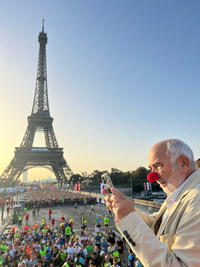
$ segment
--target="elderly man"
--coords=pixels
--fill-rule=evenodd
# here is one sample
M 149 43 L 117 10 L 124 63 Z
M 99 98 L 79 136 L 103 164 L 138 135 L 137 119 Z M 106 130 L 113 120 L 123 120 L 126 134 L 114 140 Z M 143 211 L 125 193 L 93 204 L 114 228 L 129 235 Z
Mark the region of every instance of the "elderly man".
M 149 154 L 149 168 L 159 176 L 157 182 L 168 196 L 158 212 L 150 215 L 143 213 L 135 208 L 131 200 L 114 188 L 111 189 L 114 195 L 106 197 L 106 205 L 113 210 L 119 231 L 124 235 L 132 250 L 140 260 L 144 266 L 200 266 L 200 237 L 200 170 L 196 168 L 192 150 L 186 144 L 179 140 L 175 139 L 160 142 L 153 146 Z M 105 189 L 102 192 L 107 193 Z

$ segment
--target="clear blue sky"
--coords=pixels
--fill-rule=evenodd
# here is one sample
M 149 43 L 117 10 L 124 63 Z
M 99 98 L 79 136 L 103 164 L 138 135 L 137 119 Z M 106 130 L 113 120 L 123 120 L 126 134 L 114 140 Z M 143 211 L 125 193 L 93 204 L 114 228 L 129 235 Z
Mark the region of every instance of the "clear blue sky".
M 125 171 L 133 170 L 140 166 L 148 167 L 148 153 L 151 147 L 158 141 L 170 138 L 177 138 L 183 140 L 193 149 L 196 159 L 200 157 L 200 146 L 199 135 L 200 131 L 199 112 L 200 86 L 200 1 L 171 0 L 167 1 L 144 0 L 140 1 L 103 0 L 27 1 L 23 0 L 13 1 L 8 0 L 0 2 L 0 30 L 1 34 L 0 51 L 0 170 L 1 174 L 14 156 L 14 148 L 20 145 L 27 126 L 27 117 L 31 114 L 35 85 L 39 45 L 37 40 L 39 32 L 42 28 L 42 19 L 45 19 L 45 31 L 48 37 L 47 50 L 47 71 L 50 112 L 54 120 L 53 124 L 59 146 L 64 148 L 64 156 L 74 173 L 108 170 L 115 168 Z M 40 169 L 35 169 L 29 173 L 29 179 L 46 177 L 52 173 Z M 43 136 L 37 135 L 35 145 L 43 145 Z

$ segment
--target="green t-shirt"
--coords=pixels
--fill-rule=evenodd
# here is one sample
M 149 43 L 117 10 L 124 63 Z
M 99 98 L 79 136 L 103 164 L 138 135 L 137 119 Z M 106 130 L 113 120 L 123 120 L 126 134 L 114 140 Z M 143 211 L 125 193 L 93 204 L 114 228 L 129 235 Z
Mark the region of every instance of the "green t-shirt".
M 64 253 L 63 252 L 59 252 L 60 256 L 61 256 L 61 260 L 64 261 Z
M 109 262 L 105 262 L 104 265 L 104 267 L 110 267 L 111 265 L 111 263 Z
M 46 249 L 42 250 L 39 251 L 41 257 L 45 255 L 46 251 Z
M 4 246 L 2 245 L 1 244 L 0 249 L 2 249 L 4 252 L 4 254 L 7 249 L 7 246 L 5 244 Z
M 120 262 L 119 253 L 118 251 L 113 251 L 112 255 L 116 258 L 118 258 L 117 261 L 118 262 Z
M 91 258 L 92 257 L 93 247 L 94 246 L 86 246 L 87 254 L 87 258 Z
M 104 224 L 107 225 L 109 224 L 109 218 L 104 218 Z
M 65 228 L 65 233 L 66 235 L 70 235 L 71 231 L 71 228 L 69 226 Z

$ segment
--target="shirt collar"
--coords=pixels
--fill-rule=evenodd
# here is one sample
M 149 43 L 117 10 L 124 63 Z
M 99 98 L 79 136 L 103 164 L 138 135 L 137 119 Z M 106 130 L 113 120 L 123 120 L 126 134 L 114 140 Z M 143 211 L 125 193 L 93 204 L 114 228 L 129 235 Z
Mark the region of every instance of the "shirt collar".
M 169 212 L 169 210 L 172 206 L 173 204 L 176 200 L 185 186 L 189 181 L 194 173 L 194 172 L 178 187 L 171 195 L 170 194 L 166 200 L 167 205 L 167 209 Z

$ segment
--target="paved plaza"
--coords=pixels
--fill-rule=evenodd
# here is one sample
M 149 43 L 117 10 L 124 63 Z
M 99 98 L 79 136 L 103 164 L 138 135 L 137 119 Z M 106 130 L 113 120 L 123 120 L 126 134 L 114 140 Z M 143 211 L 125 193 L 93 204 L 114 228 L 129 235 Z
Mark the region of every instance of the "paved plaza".
M 84 205 L 78 205 L 78 207 L 76 211 L 73 205 L 61 205 L 51 207 L 52 211 L 52 218 L 55 218 L 56 222 L 56 227 L 59 227 L 60 223 L 60 218 L 62 214 L 68 222 L 71 218 L 73 221 L 73 230 L 76 234 L 77 237 L 81 237 L 80 236 L 81 231 L 80 228 L 82 224 L 81 219 L 81 214 L 83 213 L 87 218 L 87 225 L 90 232 L 91 237 L 95 236 L 94 226 L 95 226 L 97 216 L 102 219 L 101 220 L 101 230 L 104 236 L 106 234 L 104 228 L 104 219 L 105 215 L 108 215 L 108 211 L 105 205 L 101 204 L 101 206 L 98 202 L 98 204 L 94 205 L 95 214 L 91 214 L 91 206 L 87 204 L 86 208 Z M 28 222 L 29 227 L 32 227 L 35 222 L 40 226 L 43 215 L 46 219 L 48 225 L 51 222 L 47 219 L 49 218 L 48 213 L 48 207 L 45 208 L 40 208 L 39 213 L 40 214 L 35 216 L 37 217 L 33 219 L 32 210 L 28 210 L 29 216 L 29 224 Z M 109 222 L 109 229 L 113 230 L 117 236 L 120 236 L 120 234 L 116 228 L 115 226 L 114 217 L 109 217 L 110 221 Z M 23 227 L 25 224 L 25 219 L 24 217 L 22 224 Z M 12 225 L 15 226 L 18 230 L 17 224 Z

